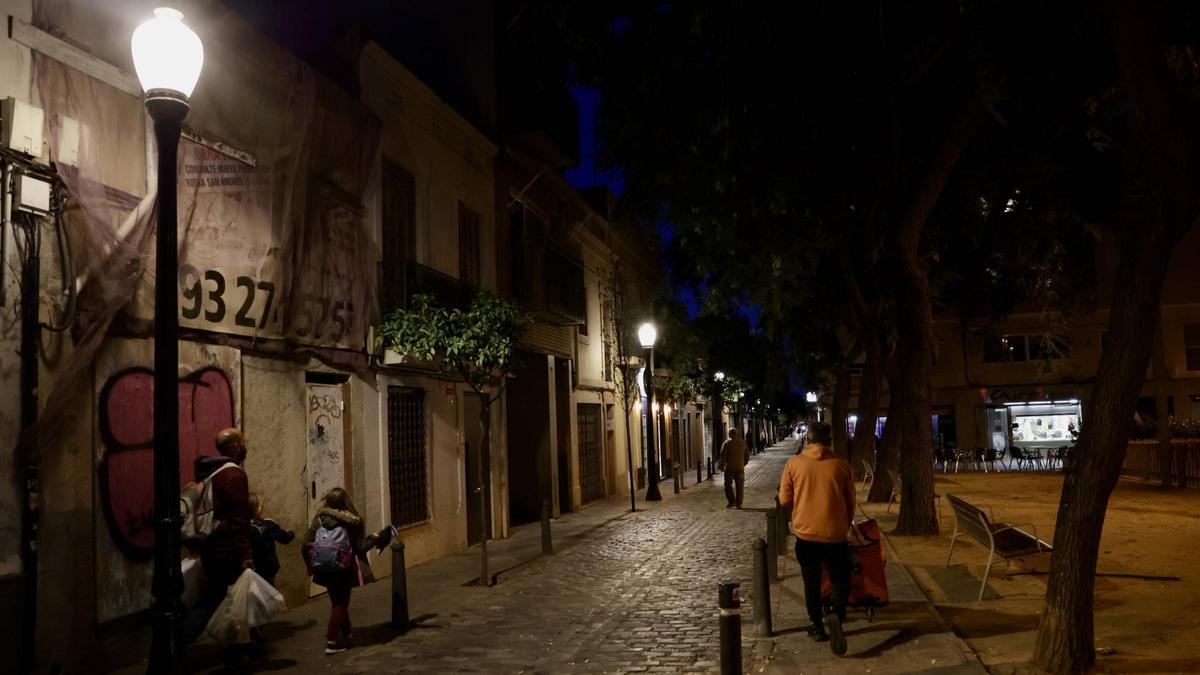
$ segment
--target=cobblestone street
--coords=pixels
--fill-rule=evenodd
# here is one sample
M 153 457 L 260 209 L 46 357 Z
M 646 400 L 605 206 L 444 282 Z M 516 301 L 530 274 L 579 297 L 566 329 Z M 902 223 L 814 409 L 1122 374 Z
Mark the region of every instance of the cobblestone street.
M 765 532 L 765 509 L 772 505 L 782 465 L 795 449 L 789 442 L 753 459 L 747 469 L 747 492 L 744 510 L 726 509 L 719 475 L 630 515 L 627 501 L 612 499 L 555 522 L 556 556 L 540 557 L 524 541 L 536 543 L 537 526 L 522 529 L 509 540 L 493 543 L 499 552 L 507 545 L 531 551 L 525 562 L 500 573 L 498 584 L 490 589 L 448 582 L 477 568 L 475 551 L 413 568 L 408 574 L 414 616 L 425 615 L 419 627 L 399 636 L 386 625 L 390 597 L 388 580 L 355 592 L 352 608 L 355 624 L 355 648 L 331 658 L 320 654 L 328 604 L 320 598 L 284 615 L 284 621 L 268 626 L 269 658 L 255 667 L 259 670 L 359 673 L 390 672 L 706 672 L 719 670 L 717 582 L 725 578 L 742 581 L 744 665 L 748 672 L 983 672 L 966 646 L 943 626 L 905 572 L 888 563 L 893 604 L 878 611 L 872 624 L 860 613 L 851 615 L 847 628 L 850 652 L 840 660 L 807 638 L 799 571 L 793 557 L 779 560 L 785 579 L 773 588 L 776 637 L 756 640 L 752 637 L 751 542 Z M 216 658 L 215 648 L 198 644 L 196 654 Z

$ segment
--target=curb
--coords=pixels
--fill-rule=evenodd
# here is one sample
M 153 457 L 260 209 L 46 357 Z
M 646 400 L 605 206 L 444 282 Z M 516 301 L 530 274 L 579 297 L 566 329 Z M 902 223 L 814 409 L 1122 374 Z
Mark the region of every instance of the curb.
M 896 568 L 906 577 L 908 582 L 920 591 L 925 603 L 926 609 L 935 620 L 944 633 L 953 636 L 960 652 L 968 662 L 978 664 L 982 672 L 990 672 L 980 658 L 978 653 L 962 638 L 944 618 L 937 609 L 924 588 L 916 580 L 907 565 L 897 553 L 890 541 L 890 537 L 885 533 L 881 533 L 887 552 L 892 561 L 896 563 Z

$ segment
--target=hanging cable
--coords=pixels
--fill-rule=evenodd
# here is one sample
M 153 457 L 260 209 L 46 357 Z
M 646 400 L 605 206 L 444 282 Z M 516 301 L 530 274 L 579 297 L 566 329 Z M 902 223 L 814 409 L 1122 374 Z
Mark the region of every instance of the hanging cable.
M 69 234 L 66 230 L 65 207 L 67 196 L 66 188 L 60 183 L 56 183 L 51 206 L 51 214 L 54 224 L 59 251 L 60 270 L 63 287 L 67 298 L 60 323 L 53 325 L 42 322 L 40 327 L 53 332 L 63 332 L 74 324 L 77 295 L 75 268 L 71 243 Z

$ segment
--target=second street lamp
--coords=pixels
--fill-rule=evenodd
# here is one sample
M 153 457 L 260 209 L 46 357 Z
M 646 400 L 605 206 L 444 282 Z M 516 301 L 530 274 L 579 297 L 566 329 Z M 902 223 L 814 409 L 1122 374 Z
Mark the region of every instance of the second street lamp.
M 639 326 L 638 335 L 640 343 L 646 352 L 645 387 L 648 400 L 646 410 L 647 419 L 646 428 L 647 456 L 648 463 L 647 472 L 647 484 L 646 500 L 655 501 L 662 499 L 659 489 L 659 466 L 656 448 L 657 427 L 655 421 L 656 406 L 653 377 L 654 365 L 654 346 L 657 336 L 657 330 L 653 323 L 647 322 Z
M 175 9 L 157 8 L 152 19 L 140 25 L 133 33 L 131 47 L 135 69 L 146 95 L 145 105 L 153 121 L 157 146 L 157 203 L 154 342 L 153 439 L 154 523 L 155 530 L 154 567 L 152 587 L 152 642 L 148 673 L 184 673 L 181 632 L 184 610 L 180 597 L 183 587 L 180 556 L 178 401 L 177 196 L 177 152 L 182 123 L 189 111 L 188 99 L 198 80 L 203 62 L 203 47 L 197 35 L 182 22 L 182 14 Z

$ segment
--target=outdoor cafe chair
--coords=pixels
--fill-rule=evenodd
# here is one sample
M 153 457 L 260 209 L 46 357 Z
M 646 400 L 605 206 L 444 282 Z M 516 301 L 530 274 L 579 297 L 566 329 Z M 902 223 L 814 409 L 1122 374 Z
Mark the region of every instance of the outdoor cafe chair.
M 1011 447 L 1010 452 L 1011 462 L 1010 466 L 1015 465 L 1018 471 L 1023 470 L 1027 464 L 1031 462 L 1031 460 L 1027 450 L 1019 447 Z

